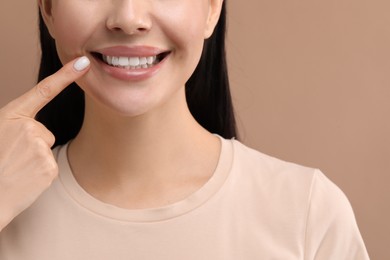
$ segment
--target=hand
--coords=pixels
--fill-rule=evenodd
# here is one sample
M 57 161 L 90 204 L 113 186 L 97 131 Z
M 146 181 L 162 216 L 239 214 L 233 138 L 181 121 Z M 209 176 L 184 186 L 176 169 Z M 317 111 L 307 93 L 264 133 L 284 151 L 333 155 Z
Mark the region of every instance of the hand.
M 0 231 L 19 214 L 27 208 L 38 198 L 41 193 L 49 187 L 58 174 L 58 167 L 52 153 L 51 148 L 55 141 L 54 135 L 41 124 L 34 119 L 35 115 L 49 102 L 70 84 L 82 76 L 88 71 L 90 61 L 85 56 L 68 63 L 57 72 L 43 80 L 25 94 L 12 101 L 0 110 Z

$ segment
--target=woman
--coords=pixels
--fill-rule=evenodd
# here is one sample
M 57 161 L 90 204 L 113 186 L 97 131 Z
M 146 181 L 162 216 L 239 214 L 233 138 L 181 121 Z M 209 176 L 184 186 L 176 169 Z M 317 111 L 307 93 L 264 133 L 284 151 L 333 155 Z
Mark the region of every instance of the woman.
M 1 149 L 0 154 L 0 206 L 1 212 L 0 259 L 318 259 L 368 259 L 352 210 L 344 194 L 319 171 L 278 160 L 250 149 L 233 139 L 236 134 L 228 83 L 224 51 L 225 5 L 224 0 L 121 0 L 83 1 L 77 0 L 40 0 L 42 57 L 39 83 L 35 88 L 6 106 L 0 112 Z

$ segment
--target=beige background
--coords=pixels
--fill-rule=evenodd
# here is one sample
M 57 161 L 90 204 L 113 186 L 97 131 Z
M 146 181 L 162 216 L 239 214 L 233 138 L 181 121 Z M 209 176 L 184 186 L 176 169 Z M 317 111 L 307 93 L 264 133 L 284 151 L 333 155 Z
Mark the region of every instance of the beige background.
M 230 15 L 228 41 L 232 85 L 242 140 L 247 144 L 266 153 L 291 161 L 319 168 L 345 192 L 353 205 L 360 228 L 372 259 L 390 259 L 389 241 L 390 231 L 390 192 L 388 188 L 390 181 L 390 23 L 390 2 L 386 0 L 331 0 L 323 1 L 301 0 L 260 0 L 238 1 L 230 0 Z M 37 58 L 39 53 L 37 45 L 35 1 L 0 1 L 1 53 L 0 72 L 0 106 L 22 93 L 34 84 L 37 71 Z

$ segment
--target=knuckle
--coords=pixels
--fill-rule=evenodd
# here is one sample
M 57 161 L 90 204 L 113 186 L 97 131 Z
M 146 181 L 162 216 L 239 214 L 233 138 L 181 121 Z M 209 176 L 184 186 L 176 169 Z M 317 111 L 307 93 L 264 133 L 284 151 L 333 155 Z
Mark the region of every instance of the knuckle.
M 37 131 L 37 125 L 31 120 L 23 120 L 21 123 L 21 128 L 22 132 L 30 134 L 35 133 L 33 132 Z
M 50 132 L 46 135 L 48 136 L 47 139 L 48 143 L 50 147 L 53 146 L 56 140 L 55 136 Z
M 45 171 L 47 167 L 46 165 L 47 163 L 47 157 L 46 153 L 42 152 L 42 150 L 40 149 L 35 148 L 35 155 L 31 158 L 33 158 L 37 167 L 39 166 L 39 168 L 43 171 Z
M 36 86 L 36 91 L 39 96 L 47 100 L 47 99 L 51 99 L 52 93 L 52 86 L 53 84 L 51 79 L 49 78 L 48 78 L 44 80 L 37 85 Z
M 30 145 L 33 147 L 40 149 L 45 149 L 43 148 L 51 147 L 55 142 L 55 137 L 51 132 L 38 122 L 37 122 L 33 120 L 23 120 L 20 124 L 20 130 L 25 139 L 28 143 Z
M 55 179 L 58 174 L 59 169 L 57 164 L 53 158 L 47 157 L 47 154 L 46 156 L 42 156 L 44 161 L 41 165 L 40 174 L 46 184 L 46 181 L 49 185 L 51 183 L 53 179 Z
M 58 174 L 58 165 L 54 162 L 52 161 L 47 163 L 45 168 L 44 171 L 44 175 L 49 179 L 51 180 L 55 178 Z
M 52 155 L 51 151 L 50 154 L 46 151 L 51 149 L 49 147 L 46 143 L 42 138 L 35 136 L 33 137 L 28 139 L 28 145 L 26 148 L 31 155 L 32 155 L 31 158 L 34 159 L 35 163 L 44 169 L 46 169 L 46 165 L 48 160 L 49 160 Z

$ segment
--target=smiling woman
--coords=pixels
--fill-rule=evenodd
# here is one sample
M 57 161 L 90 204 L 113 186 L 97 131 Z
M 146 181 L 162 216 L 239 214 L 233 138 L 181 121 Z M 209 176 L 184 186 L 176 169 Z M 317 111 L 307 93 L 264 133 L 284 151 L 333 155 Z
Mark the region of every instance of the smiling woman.
M 185 92 L 189 109 L 197 121 L 211 132 L 217 133 L 226 138 L 231 138 L 237 136 L 229 87 L 225 54 L 225 44 L 224 40 L 226 15 L 225 4 L 219 7 L 214 4 L 214 9 L 217 8 L 217 12 L 212 15 L 220 18 L 214 32 L 204 43 L 203 55 L 189 80 L 185 79 L 181 82 L 182 87 L 186 84 Z M 143 56 L 150 59 L 153 54 L 154 64 L 157 60 L 164 61 L 172 51 L 167 47 L 157 47 L 162 44 L 160 40 L 152 40 L 153 35 L 146 37 L 151 40 L 145 41 L 144 36 L 140 39 L 140 34 L 125 39 L 127 34 L 119 34 L 121 27 L 114 27 L 106 37 L 110 39 L 104 41 L 103 50 L 83 51 L 79 54 L 89 53 L 100 71 L 96 75 L 95 81 L 102 82 L 102 77 L 108 77 L 111 81 L 117 79 L 121 85 L 121 81 L 138 81 L 137 84 L 144 84 L 140 79 L 147 78 L 162 66 L 154 66 L 147 70 L 133 69 L 131 65 L 137 63 L 136 59 Z M 84 96 L 77 84 L 72 84 L 50 104 L 38 114 L 37 118 L 47 126 L 56 135 L 56 144 L 63 144 L 73 138 L 78 133 L 82 123 L 84 106 Z M 41 16 L 40 18 L 42 53 L 39 81 L 61 69 L 62 64 L 57 55 L 56 46 L 57 42 L 51 36 Z M 118 62 L 121 55 L 129 60 L 130 69 L 104 65 L 104 53 L 108 56 L 107 61 Z M 172 13 L 179 13 L 181 17 L 180 10 L 175 10 L 180 7 L 177 5 L 166 12 L 167 6 L 159 6 L 160 13 L 170 17 L 164 19 L 170 21 Z M 197 53 L 186 45 L 193 46 L 194 38 L 190 38 L 188 43 L 182 44 L 193 53 Z M 150 84 L 162 89 L 160 81 L 153 78 L 148 81 L 154 80 L 159 82 Z M 180 26 L 183 28 L 172 36 L 181 34 L 190 27 Z M 173 69 L 165 73 L 171 78 L 177 69 Z M 109 90 L 103 89 L 106 93 L 100 94 L 103 98 L 112 95 L 107 95 Z M 187 23 L 193 24 L 191 16 L 187 16 Z M 117 96 L 112 103 L 117 104 L 121 101 Z M 109 17 L 105 17 L 102 22 L 106 23 L 110 22 Z M 181 58 L 181 54 L 176 51 L 175 55 L 176 59 Z M 132 89 L 127 91 L 136 91 L 136 84 L 132 84 Z M 69 33 L 67 29 L 69 25 L 66 21 L 64 30 Z M 190 7 L 191 1 L 187 1 L 186 6 Z M 178 66 L 180 68 L 187 65 L 183 63 Z M 221 14 L 218 13 L 218 8 L 222 8 Z M 140 99 L 140 95 L 133 95 L 134 97 Z M 80 26 L 76 21 L 74 27 Z M 211 33 L 208 28 L 207 36 Z M 120 4 L 115 7 L 121 9 Z M 175 19 L 172 23 L 178 23 Z M 201 39 L 206 38 L 202 34 Z M 202 50 L 198 50 L 198 56 Z M 90 13 L 91 9 L 85 11 Z M 191 37 L 188 33 L 184 35 Z M 152 42 L 156 42 L 155 47 Z
M 174 94 L 183 95 L 184 85 L 193 72 L 199 61 L 205 39 L 210 36 L 218 19 L 221 7 L 221 1 L 211 1 L 212 5 L 205 1 L 66 1 L 46 1 L 42 14 L 51 35 L 55 40 L 57 51 L 62 64 L 77 56 L 86 55 L 92 60 L 91 71 L 77 83 L 90 97 L 115 110 L 119 110 L 123 114 L 133 116 L 143 114 L 153 108 L 175 99 L 168 99 Z M 126 58 L 132 58 L 157 56 L 162 59 L 155 67 L 134 69 L 110 66 L 103 62 L 93 53 L 113 57 L 114 62 L 122 61 Z
M 42 55 L 38 85 L 0 110 L 0 148 L 0 169 L 0 211 L 0 259 L 188 259 L 368 259 L 350 204 L 343 193 L 318 170 L 282 161 L 251 149 L 236 140 L 237 136 L 227 74 L 224 43 L 226 16 L 226 1 L 220 0 L 113 0 L 91 1 L 69 0 L 39 0 Z

